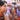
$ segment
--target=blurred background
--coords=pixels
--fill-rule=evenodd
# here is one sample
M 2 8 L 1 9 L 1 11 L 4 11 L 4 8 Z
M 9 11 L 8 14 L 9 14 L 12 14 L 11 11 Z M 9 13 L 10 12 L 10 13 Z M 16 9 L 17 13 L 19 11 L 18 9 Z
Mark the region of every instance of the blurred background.
M 7 9 L 4 10 L 7 10 L 5 14 L 4 12 L 4 18 L 5 16 L 4 20 L 20 20 L 20 0 L 0 0 L 1 1 L 5 2 L 4 3 L 4 7 Z M 1 20 L 1 19 L 0 18 L 0 20 Z

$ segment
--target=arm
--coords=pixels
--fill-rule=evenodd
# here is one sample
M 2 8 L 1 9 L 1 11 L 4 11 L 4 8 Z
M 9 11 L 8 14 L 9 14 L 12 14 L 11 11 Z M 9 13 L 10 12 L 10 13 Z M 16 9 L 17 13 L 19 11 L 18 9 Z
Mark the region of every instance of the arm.
M 5 19 L 5 20 L 9 20 L 8 14 L 6 12 Z
M 7 16 L 5 16 L 5 20 L 7 20 Z

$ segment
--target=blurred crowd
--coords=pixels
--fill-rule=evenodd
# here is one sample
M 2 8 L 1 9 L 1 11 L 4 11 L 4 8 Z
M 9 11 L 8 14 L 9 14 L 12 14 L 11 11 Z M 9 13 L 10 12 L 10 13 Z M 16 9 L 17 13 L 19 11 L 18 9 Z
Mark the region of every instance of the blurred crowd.
M 16 3 L 17 2 L 11 2 L 13 3 L 9 2 L 9 4 L 5 1 L 0 1 L 0 20 L 20 20 L 20 2 Z

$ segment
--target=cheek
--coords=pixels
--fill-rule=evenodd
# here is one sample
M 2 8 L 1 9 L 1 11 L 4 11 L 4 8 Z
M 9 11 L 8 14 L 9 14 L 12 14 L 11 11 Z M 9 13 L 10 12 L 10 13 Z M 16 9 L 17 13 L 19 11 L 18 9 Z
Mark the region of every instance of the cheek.
M 6 7 L 6 6 L 7 5 L 3 6 Z
M 5 12 L 5 8 L 3 7 L 1 7 L 1 9 L 4 13 Z

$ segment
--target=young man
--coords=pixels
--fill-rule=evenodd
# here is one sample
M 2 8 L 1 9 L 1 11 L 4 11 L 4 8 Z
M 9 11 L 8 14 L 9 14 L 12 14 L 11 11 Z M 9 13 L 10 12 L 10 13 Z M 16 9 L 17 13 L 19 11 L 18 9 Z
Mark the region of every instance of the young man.
M 6 12 L 6 8 L 4 6 L 4 2 L 0 1 L 0 20 L 4 20 L 4 12 Z
M 18 3 L 17 6 L 17 11 L 16 9 L 17 13 L 17 18 L 15 19 L 19 20 L 20 18 L 20 3 Z
M 20 3 L 18 4 L 17 5 L 17 16 L 20 17 Z

